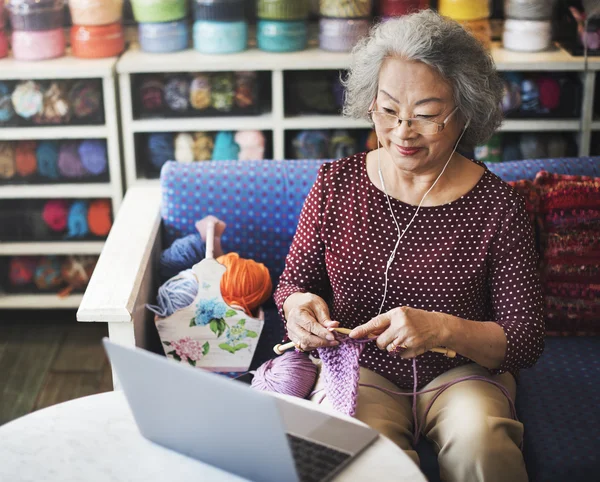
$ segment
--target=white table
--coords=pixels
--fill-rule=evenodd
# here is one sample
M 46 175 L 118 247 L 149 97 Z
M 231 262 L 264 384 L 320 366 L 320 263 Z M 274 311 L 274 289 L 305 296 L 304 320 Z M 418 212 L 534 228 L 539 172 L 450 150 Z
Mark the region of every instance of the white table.
M 82 398 L 57 405 L 35 412 L 0 427 L 0 481 L 73 482 L 101 482 L 116 481 L 139 482 L 192 481 L 227 482 L 244 480 L 237 476 L 164 448 L 145 439 L 139 432 L 123 393 L 116 391 Z M 407 481 L 426 482 L 424 476 L 408 456 L 387 438 L 381 437 L 336 477 L 335 481 Z M 300 400 L 310 406 L 317 406 Z

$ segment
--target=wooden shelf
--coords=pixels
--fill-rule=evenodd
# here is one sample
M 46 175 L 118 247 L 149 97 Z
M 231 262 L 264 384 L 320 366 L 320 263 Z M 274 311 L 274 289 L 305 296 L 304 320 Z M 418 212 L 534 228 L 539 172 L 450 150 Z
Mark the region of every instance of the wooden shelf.
M 10 127 L 0 128 L 0 140 L 49 140 L 72 139 L 102 139 L 108 137 L 108 130 L 106 126 L 72 126 L 66 125 L 64 126 L 51 126 L 29 127 Z
M 34 242 L 22 242 L 8 243 L 4 242 L 0 243 L 0 255 L 10 256 L 11 255 L 93 255 L 100 254 L 104 245 L 104 241 L 63 241 L 41 242 L 38 241 Z
M 131 130 L 136 133 L 165 132 L 183 132 L 214 131 L 229 130 L 233 131 L 240 130 L 269 130 L 273 129 L 273 118 L 271 114 L 264 114 L 257 116 L 231 117 L 189 118 L 149 119 L 131 121 Z
M 0 199 L 24 199 L 47 198 L 110 198 L 113 194 L 113 187 L 108 183 L 76 183 L 68 184 L 59 183 L 55 184 L 33 184 L 11 185 L 0 185 Z
M 0 293 L 0 309 L 77 309 L 81 303 L 83 296 L 82 294 L 72 294 L 66 297 L 62 298 L 55 294 L 4 294 Z

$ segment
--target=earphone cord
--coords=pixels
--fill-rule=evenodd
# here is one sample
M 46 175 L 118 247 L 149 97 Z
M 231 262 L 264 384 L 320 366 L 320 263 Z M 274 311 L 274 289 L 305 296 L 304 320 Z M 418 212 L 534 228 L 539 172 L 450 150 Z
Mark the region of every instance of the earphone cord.
M 413 444 L 418 444 L 420 433 L 420 426 L 417 413 L 417 395 L 437 391 L 425 409 L 422 421 L 424 423 L 431 407 L 437 398 L 448 388 L 459 382 L 467 380 L 478 380 L 487 382 L 498 387 L 508 400 L 512 418 L 518 421 L 515 407 L 508 391 L 502 384 L 479 375 L 475 375 L 462 377 L 434 388 L 422 391 L 417 391 L 418 383 L 416 357 L 413 360 L 413 389 L 412 393 L 399 392 L 368 384 L 358 384 L 361 386 L 376 388 L 389 394 L 398 395 L 412 396 L 412 409 L 414 430 L 413 435 Z M 378 172 L 383 192 L 384 192 L 393 221 L 396 226 L 399 236 L 390 257 L 387 262 L 384 274 L 384 295 L 378 313 L 380 315 L 386 300 L 388 285 L 388 273 L 396 254 L 400 242 L 414 221 L 425 199 L 441 178 L 456 151 L 459 144 L 466 131 L 467 124 L 456 142 L 452 151 L 442 170 L 434 182 L 424 195 L 410 221 L 402 231 L 392 208 L 391 201 L 386 189 L 381 168 L 380 151 L 381 147 L 378 138 Z

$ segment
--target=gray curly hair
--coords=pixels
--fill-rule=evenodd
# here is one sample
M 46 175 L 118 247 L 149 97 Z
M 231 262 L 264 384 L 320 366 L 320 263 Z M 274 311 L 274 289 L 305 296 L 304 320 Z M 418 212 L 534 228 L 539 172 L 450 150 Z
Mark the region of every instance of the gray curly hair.
M 503 84 L 490 55 L 479 42 L 456 22 L 429 10 L 419 12 L 387 21 L 374 26 L 368 37 L 362 39 L 353 49 L 351 67 L 347 77 L 343 81 L 346 91 L 343 113 L 347 116 L 362 119 L 368 119 L 368 109 L 377 94 L 379 72 L 384 59 L 391 56 L 420 61 L 437 70 L 453 87 L 454 99 L 463 120 L 470 119 L 470 124 L 463 137 L 459 147 L 468 149 L 485 143 L 502 123 L 502 111 L 500 105 L 503 94 Z

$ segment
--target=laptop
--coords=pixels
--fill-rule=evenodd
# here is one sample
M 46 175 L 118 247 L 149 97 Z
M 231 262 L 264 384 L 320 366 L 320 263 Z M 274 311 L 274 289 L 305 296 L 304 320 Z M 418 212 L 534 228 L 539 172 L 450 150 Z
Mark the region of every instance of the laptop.
M 185 455 L 254 481 L 265 482 L 320 482 L 329 480 L 378 437 L 378 433 L 374 430 L 254 389 L 242 382 L 220 375 L 172 361 L 143 349 L 118 345 L 104 338 L 103 343 L 142 435 L 151 441 Z

